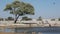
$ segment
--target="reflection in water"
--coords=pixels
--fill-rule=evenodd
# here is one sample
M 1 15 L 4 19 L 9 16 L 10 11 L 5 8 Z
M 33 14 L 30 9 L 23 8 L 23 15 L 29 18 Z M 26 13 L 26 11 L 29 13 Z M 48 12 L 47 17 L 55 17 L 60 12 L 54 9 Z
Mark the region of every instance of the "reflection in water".
M 45 34 L 60 34 L 60 33 L 42 33 Z
M 32 34 L 32 32 L 36 32 L 36 34 L 40 32 L 42 32 L 42 34 L 60 34 L 60 27 L 55 27 L 57 28 L 53 27 L 50 27 L 52 28 L 48 27 L 42 28 L 44 27 L 39 28 L 35 27 L 37 28 L 13 28 L 15 29 L 11 28 L 0 29 L 0 32 L 16 32 L 14 33 L 26 32 L 28 34 Z

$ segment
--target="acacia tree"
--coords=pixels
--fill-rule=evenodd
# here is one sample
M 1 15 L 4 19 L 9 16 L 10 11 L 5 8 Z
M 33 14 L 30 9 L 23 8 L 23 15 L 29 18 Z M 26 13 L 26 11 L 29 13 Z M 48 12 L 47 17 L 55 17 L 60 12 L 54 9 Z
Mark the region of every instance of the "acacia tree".
M 18 18 L 20 17 L 18 16 L 22 16 L 27 14 L 30 15 L 34 15 L 34 7 L 30 4 L 18 1 L 15 1 L 10 4 L 7 4 L 4 10 L 5 11 L 9 10 L 10 14 L 16 15 L 15 16 L 14 24 L 15 23 L 16 23 Z

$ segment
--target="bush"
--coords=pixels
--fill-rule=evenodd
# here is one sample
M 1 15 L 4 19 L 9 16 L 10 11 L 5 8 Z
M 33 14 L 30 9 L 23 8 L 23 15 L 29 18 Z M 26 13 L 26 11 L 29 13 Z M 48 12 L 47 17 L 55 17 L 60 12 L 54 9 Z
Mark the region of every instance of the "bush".
M 60 21 L 60 18 L 57 20 Z
M 27 16 L 23 17 L 22 16 L 22 20 L 27 20 L 25 21 L 32 20 L 32 19 L 27 17 Z
M 6 18 L 9 20 L 14 20 L 14 18 L 10 17 Z

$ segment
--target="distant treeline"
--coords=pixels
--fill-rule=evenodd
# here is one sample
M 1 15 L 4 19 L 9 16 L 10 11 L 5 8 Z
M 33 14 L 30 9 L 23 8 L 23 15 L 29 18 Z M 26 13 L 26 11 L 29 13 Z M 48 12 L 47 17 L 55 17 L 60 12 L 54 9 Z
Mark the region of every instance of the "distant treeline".
M 8 17 L 6 18 L 0 18 L 0 21 L 6 20 L 4 21 L 11 21 L 15 19 L 12 17 Z M 26 16 L 24 16 L 23 18 L 22 16 L 21 22 L 22 20 L 25 21 L 31 20 L 33 19 Z M 42 17 L 39 17 L 35 20 L 40 21 L 44 20 L 43 19 Z M 53 18 L 49 20 L 53 21 L 57 20 Z M 58 18 L 58 21 L 60 21 L 60 18 Z

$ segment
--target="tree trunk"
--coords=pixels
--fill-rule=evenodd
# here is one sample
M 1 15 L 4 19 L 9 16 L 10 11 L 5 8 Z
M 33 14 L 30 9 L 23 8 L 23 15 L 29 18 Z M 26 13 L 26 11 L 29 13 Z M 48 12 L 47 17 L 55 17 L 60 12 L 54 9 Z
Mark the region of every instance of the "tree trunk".
M 15 19 L 14 23 L 16 23 L 19 17 L 19 14 Z

